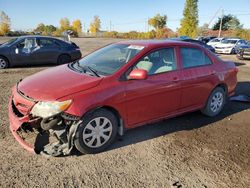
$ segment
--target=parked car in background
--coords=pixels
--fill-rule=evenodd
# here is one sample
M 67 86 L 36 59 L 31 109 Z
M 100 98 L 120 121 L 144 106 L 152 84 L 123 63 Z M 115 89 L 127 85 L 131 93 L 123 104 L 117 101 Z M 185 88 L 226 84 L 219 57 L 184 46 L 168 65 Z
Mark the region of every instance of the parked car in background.
M 79 47 L 74 43 L 70 42 L 66 42 L 62 40 L 56 38 L 45 36 L 34 36 L 23 36 L 16 38 L 14 38 L 7 42 L 2 44 L 0 47 L 0 69 L 9 68 L 7 67 L 22 65 L 27 65 L 50 64 L 58 64 L 56 65 L 67 63 L 81 58 L 81 53 Z
M 200 45 L 172 40 L 153 40 L 147 41 L 140 40 L 136 41 L 124 41 L 109 45 L 96 51 L 73 63 L 50 68 L 23 79 L 13 87 L 9 103 L 9 115 L 11 132 L 19 143 L 30 151 L 41 152 L 29 144 L 20 135 L 22 131 L 31 131 L 38 128 L 41 132 L 51 130 L 60 141 L 56 145 L 50 144 L 50 150 L 43 150 L 49 146 L 44 146 L 42 151 L 52 155 L 63 154 L 68 154 L 74 145 L 81 153 L 97 153 L 102 151 L 115 141 L 117 134 L 123 135 L 125 130 L 182 114 L 191 111 L 200 110 L 207 116 L 216 116 L 222 111 L 227 97 L 234 94 L 237 82 L 236 76 L 238 71 L 233 62 L 226 62 L 222 60 L 213 53 Z
M 238 47 L 237 52 L 237 58 L 242 60 L 243 59 L 250 59 L 250 41 L 249 41 L 244 45 L 242 45 Z
M 187 39 L 178 38 L 174 38 L 171 40 L 175 39 L 173 40 L 178 40 L 182 41 L 187 42 L 198 44 L 202 46 L 215 53 L 215 49 L 211 46 L 210 46 L 203 42 L 199 40 L 189 39 L 191 38 Z
M 219 44 L 215 45 L 215 49 L 216 53 L 229 54 L 235 54 L 236 52 L 235 48 L 236 49 L 238 45 L 241 45 L 246 43 L 246 41 L 238 38 L 228 38 L 226 39 L 221 41 Z
M 203 36 L 201 36 L 196 38 L 198 39 L 196 40 L 199 40 L 205 43 L 207 43 L 211 40 L 217 37 L 213 36 L 209 36 L 205 37 Z
M 214 49 L 216 45 L 220 43 L 222 42 L 220 41 L 227 39 L 225 38 L 215 38 L 211 40 L 206 44 L 212 46 Z

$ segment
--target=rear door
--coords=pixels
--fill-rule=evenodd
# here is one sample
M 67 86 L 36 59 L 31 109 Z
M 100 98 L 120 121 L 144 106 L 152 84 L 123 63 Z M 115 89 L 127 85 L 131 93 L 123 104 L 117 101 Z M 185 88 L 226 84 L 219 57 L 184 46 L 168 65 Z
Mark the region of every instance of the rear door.
M 194 47 L 180 47 L 180 54 L 182 62 L 182 79 L 181 84 L 182 88 L 181 107 L 181 111 L 187 111 L 203 107 L 211 91 L 214 87 L 217 78 L 214 66 L 212 61 L 206 54 L 202 49 Z
M 174 47 L 170 48 L 160 49 L 150 53 L 141 59 L 134 67 L 135 68 L 144 69 L 148 71 L 148 78 L 145 80 L 127 80 L 125 84 L 126 88 L 126 108 L 127 112 L 128 126 L 134 126 L 142 123 L 160 118 L 176 112 L 180 105 L 181 92 L 179 78 L 180 80 L 180 72 L 177 65 L 177 60 L 175 51 Z
M 46 38 L 41 37 L 41 38 L 36 39 L 38 40 L 39 48 L 34 51 L 33 50 L 32 57 L 35 58 L 37 63 L 56 63 L 58 57 L 60 53 L 60 45 L 56 43 L 54 39 Z

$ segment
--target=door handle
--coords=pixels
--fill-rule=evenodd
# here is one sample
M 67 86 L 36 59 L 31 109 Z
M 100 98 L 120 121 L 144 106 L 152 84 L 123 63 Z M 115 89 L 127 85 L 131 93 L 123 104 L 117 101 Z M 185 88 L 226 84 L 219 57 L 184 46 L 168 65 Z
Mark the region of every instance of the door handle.
M 180 81 L 181 80 L 177 77 L 173 77 L 173 81 L 176 82 Z
M 216 71 L 211 71 L 211 75 L 215 75 L 216 73 Z

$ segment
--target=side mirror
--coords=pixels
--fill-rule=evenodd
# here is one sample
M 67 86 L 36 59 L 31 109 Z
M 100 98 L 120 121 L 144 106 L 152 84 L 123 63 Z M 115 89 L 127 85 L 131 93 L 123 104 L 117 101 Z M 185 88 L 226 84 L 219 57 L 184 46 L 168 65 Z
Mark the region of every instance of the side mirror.
M 129 80 L 145 80 L 147 77 L 148 76 L 148 72 L 146 70 L 142 69 L 136 69 L 132 70 L 128 77 Z

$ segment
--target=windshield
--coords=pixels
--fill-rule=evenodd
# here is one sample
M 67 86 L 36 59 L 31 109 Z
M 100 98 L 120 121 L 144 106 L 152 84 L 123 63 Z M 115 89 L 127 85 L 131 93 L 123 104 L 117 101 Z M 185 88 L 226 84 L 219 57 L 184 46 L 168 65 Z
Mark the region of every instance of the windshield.
M 14 38 L 2 44 L 2 46 L 8 46 L 12 45 L 15 41 L 17 41 L 18 38 Z
M 87 69 L 88 70 L 93 73 L 94 72 L 98 74 L 96 75 L 111 75 L 132 59 L 134 57 L 141 51 L 143 50 L 144 46 L 133 45 L 123 44 L 111 44 L 92 53 L 83 58 L 75 63 L 74 64 L 74 68 L 79 70 L 82 71 Z
M 236 44 L 237 42 L 237 40 L 222 40 L 221 43 L 228 44 Z

